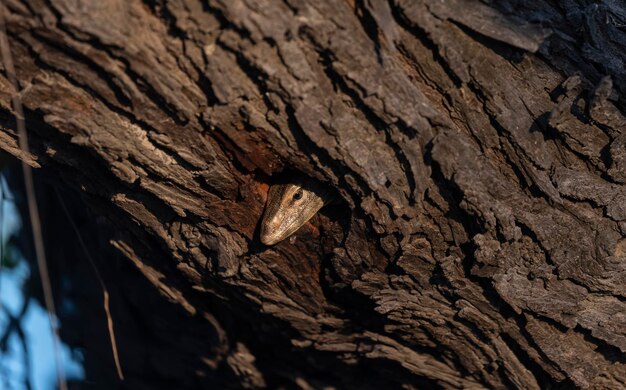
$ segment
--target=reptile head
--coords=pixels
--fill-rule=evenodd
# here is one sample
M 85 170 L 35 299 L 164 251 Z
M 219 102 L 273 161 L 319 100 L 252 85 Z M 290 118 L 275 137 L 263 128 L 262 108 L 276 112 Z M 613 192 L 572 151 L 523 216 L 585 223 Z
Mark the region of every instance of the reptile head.
M 278 184 L 271 187 L 268 194 L 268 198 L 260 229 L 260 238 L 261 242 L 267 245 L 273 245 L 295 233 L 298 229 L 317 213 L 317 212 L 324 204 L 323 198 L 305 185 L 295 184 Z

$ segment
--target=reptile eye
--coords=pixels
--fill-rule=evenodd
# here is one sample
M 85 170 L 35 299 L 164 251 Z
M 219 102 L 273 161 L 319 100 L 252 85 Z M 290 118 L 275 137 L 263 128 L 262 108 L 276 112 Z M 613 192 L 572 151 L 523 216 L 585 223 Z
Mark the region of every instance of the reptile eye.
M 302 190 L 300 188 L 295 194 L 294 192 L 293 199 L 296 200 L 300 200 L 302 198 L 303 194 Z

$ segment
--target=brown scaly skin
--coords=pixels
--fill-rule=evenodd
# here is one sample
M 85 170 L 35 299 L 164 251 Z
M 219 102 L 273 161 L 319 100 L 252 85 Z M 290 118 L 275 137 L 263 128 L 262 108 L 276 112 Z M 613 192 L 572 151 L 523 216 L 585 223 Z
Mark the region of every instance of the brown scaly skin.
M 317 183 L 311 180 L 284 184 L 276 184 L 270 187 L 267 201 L 261 224 L 260 237 L 261 242 L 266 245 L 273 245 L 281 241 L 290 236 L 294 233 L 311 218 L 328 202 L 329 198 L 328 193 L 321 188 Z

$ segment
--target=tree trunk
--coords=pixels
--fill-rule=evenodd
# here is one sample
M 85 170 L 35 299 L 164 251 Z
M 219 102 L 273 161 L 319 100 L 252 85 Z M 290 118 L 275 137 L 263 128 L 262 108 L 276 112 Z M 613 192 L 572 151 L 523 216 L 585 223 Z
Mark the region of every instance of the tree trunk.
M 113 245 L 124 254 L 126 261 L 98 261 L 110 288 L 119 291 L 116 328 L 122 334 L 152 332 L 152 346 L 133 350 L 131 337 L 120 345 L 120 358 L 133 388 L 218 386 L 236 388 L 549 388 L 554 386 L 622 389 L 626 384 L 626 126 L 625 116 L 626 6 L 623 2 L 550 1 L 390 0 L 213 0 L 205 2 L 190 0 L 8 0 L 7 28 L 22 90 L 32 154 L 17 149 L 8 81 L 0 75 L 0 148 L 64 180 L 56 185 L 79 190 L 87 204 L 115 223 Z M 283 174 L 311 176 L 335 189 L 339 198 L 294 236 L 270 248 L 258 243 L 257 228 L 269 185 Z M 43 227 L 54 230 L 65 217 L 57 212 Z M 66 229 L 52 246 L 75 241 Z M 129 263 L 144 274 L 148 283 L 137 279 Z M 91 304 L 99 311 L 97 293 Z

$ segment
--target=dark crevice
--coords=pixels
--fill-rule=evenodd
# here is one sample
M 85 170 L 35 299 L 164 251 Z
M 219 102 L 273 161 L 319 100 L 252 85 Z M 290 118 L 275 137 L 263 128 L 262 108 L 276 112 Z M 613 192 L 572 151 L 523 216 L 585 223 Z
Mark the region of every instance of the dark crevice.
M 360 20 L 363 29 L 370 39 L 374 42 L 375 54 L 380 65 L 384 64 L 383 63 L 383 59 L 381 43 L 378 27 L 377 26 L 378 24 L 373 16 L 366 6 L 365 6 L 364 2 L 369 0 L 355 0 L 355 13 L 356 17 Z
M 415 205 L 415 197 L 416 185 L 415 178 L 412 173 L 411 163 L 404 153 L 400 144 L 392 139 L 391 133 L 393 129 L 388 127 L 383 120 L 375 114 L 361 97 L 366 95 L 364 90 L 357 91 L 350 87 L 343 77 L 334 70 L 332 62 L 332 55 L 325 52 L 320 52 L 322 63 L 322 67 L 327 77 L 331 80 L 338 90 L 350 98 L 355 105 L 364 115 L 370 124 L 379 132 L 384 133 L 386 143 L 391 146 L 398 161 L 402 167 L 409 186 L 409 193 L 412 194 L 409 198 L 409 205 Z M 409 140 L 415 137 L 409 136 Z M 359 87 L 355 83 L 354 87 Z M 405 128 L 405 134 L 407 133 Z
M 132 70 L 132 65 L 128 58 L 115 54 L 116 49 L 123 52 L 125 48 L 105 44 L 101 42 L 95 37 L 91 37 L 87 39 L 81 39 L 73 34 L 72 31 L 61 23 L 57 23 L 57 27 L 71 38 L 88 45 L 95 49 L 100 50 L 105 53 L 110 57 L 123 63 L 125 72 L 133 81 L 137 88 L 145 94 L 153 103 L 167 114 L 177 125 L 182 126 L 188 123 L 189 118 L 184 118 L 180 115 L 174 104 L 165 100 L 152 86 L 152 85 L 136 72 Z M 82 63 L 89 64 L 98 68 L 100 67 L 88 58 L 72 49 L 67 45 L 56 49 L 68 54 L 71 57 L 78 57 L 77 62 Z M 44 0 L 47 4 L 49 9 L 53 12 L 58 15 L 58 20 L 62 19 L 61 15 L 50 2 L 50 0 Z M 102 72 L 106 75 L 106 70 L 100 70 L 98 73 Z M 102 77 L 104 81 L 108 78 Z
M 111 91 L 122 106 L 132 107 L 132 103 L 119 86 L 114 83 L 113 79 L 107 71 L 94 62 L 89 58 L 68 45 L 62 45 L 46 36 L 34 32 L 33 37 L 38 39 L 42 43 L 67 56 L 72 60 L 85 66 L 96 74 L 102 82 L 104 82 Z M 61 75 L 73 84 L 88 92 L 91 95 L 95 97 L 109 108 L 118 113 L 123 110 L 109 102 L 99 93 L 91 87 L 77 80 L 67 71 L 46 62 L 39 54 L 36 50 L 18 37 L 12 36 L 12 38 L 21 43 L 31 52 L 36 59 L 36 63 L 40 68 L 50 70 Z
M 533 336 L 528 332 L 527 327 L 528 322 L 526 316 L 518 316 L 513 319 L 516 323 L 520 334 L 528 344 L 539 356 L 542 362 L 538 362 L 529 355 L 522 351 L 520 346 L 520 353 L 515 354 L 520 358 L 527 368 L 533 372 L 534 376 L 539 382 L 542 388 L 568 389 L 573 388 L 565 385 L 573 385 L 572 379 L 567 378 L 562 381 L 558 382 L 543 368 L 542 364 L 548 365 L 555 370 L 567 377 L 567 374 L 559 367 L 544 353 L 542 348 L 536 343 Z M 509 345 L 519 345 L 506 331 L 500 334 L 504 341 Z M 535 317 L 534 313 L 526 313 L 529 315 Z M 514 347 L 513 351 L 516 351 L 517 347 Z
M 501 332 L 500 336 L 503 341 L 519 360 L 521 364 L 532 372 L 534 377 L 537 381 L 540 389 L 554 388 L 555 381 L 541 364 L 541 363 L 534 360 L 523 347 L 506 332 Z M 530 336 L 526 334 L 526 331 L 522 324 L 526 321 L 524 317 L 521 316 L 516 320 L 521 333 L 525 336 L 524 340 L 529 343 L 529 347 L 533 347 L 538 354 L 541 354 L 541 349 L 537 346 L 531 344 L 532 340 L 529 340 Z M 548 360 L 544 357 L 544 364 L 550 364 Z M 513 389 L 515 386 L 511 386 Z
M 617 300 L 621 302 L 626 303 L 626 296 L 621 295 L 615 291 L 605 290 L 586 285 L 583 282 L 572 277 L 566 277 L 561 279 L 566 280 L 576 285 L 585 289 L 588 294 L 593 294 L 597 296 L 608 296 Z
M 500 154 L 515 175 L 523 190 L 529 195 L 535 198 L 544 199 L 548 204 L 552 204 L 553 202 L 549 195 L 544 193 L 532 180 L 527 174 L 523 173 L 522 169 L 525 169 L 521 161 L 517 164 L 501 145 L 501 154 Z M 495 117 L 485 110 L 488 119 L 492 127 L 497 131 L 501 138 L 499 140 L 500 144 L 503 145 L 503 139 L 507 142 L 511 149 L 517 154 L 520 149 L 514 146 L 514 141 L 508 130 L 502 125 L 498 121 Z M 478 87 L 472 83 L 467 85 L 475 94 L 478 100 L 482 102 L 484 108 L 488 99 Z M 525 160 L 529 162 L 539 170 L 543 170 L 539 167 L 536 167 L 531 159 L 521 150 Z M 520 156 L 517 156 L 519 161 Z
M 186 40 L 190 38 L 189 37 L 185 30 L 180 29 L 176 24 L 176 19 L 175 15 L 171 12 L 167 5 L 167 3 L 161 0 L 143 0 L 144 3 L 150 8 L 155 17 L 165 22 L 163 23 L 167 28 L 167 34 L 173 36 L 182 40 Z
M 183 45 L 190 44 L 191 39 L 185 30 L 180 29 L 176 24 L 176 18 L 167 5 L 160 0 L 143 0 L 159 19 L 164 20 L 168 30 L 168 35 L 181 39 Z M 189 61 L 197 73 L 198 80 L 195 80 L 204 93 L 210 107 L 219 103 L 212 86 L 211 82 L 205 75 L 203 70 L 199 68 L 193 61 Z M 199 45 L 202 44 L 207 44 L 202 42 L 193 42 Z M 184 69 L 179 62 L 179 69 Z M 207 6 L 204 2 L 202 6 Z
M 431 168 L 431 178 L 440 194 L 450 207 L 449 210 L 445 216 L 458 222 L 465 228 L 470 238 L 477 234 L 485 232 L 483 227 L 478 224 L 475 217 L 470 215 L 459 206 L 464 197 L 462 189 L 452 180 L 446 179 L 438 163 L 433 157 L 432 152 L 434 145 L 432 141 L 425 146 L 424 159 L 425 164 Z
M 391 7 L 393 16 L 401 27 L 410 32 L 412 36 L 419 40 L 422 45 L 431 51 L 434 61 L 441 66 L 443 70 L 457 88 L 459 88 L 464 84 L 440 53 L 438 45 L 429 38 L 430 34 L 414 22 L 405 16 L 400 7 Z
M 215 6 L 210 5 L 208 1 L 203 1 L 202 6 L 204 11 L 209 13 L 217 19 L 221 26 L 222 30 L 226 30 L 230 29 L 234 31 L 244 39 L 248 41 L 253 42 L 250 32 L 245 29 L 240 27 L 231 21 L 227 18 L 222 10 Z
M 577 325 L 574 329 L 579 333 L 583 334 L 585 341 L 594 344 L 595 348 L 594 351 L 599 353 L 608 363 L 615 364 L 626 364 L 626 354 L 619 348 L 613 345 L 609 344 L 609 342 L 601 339 L 593 335 L 591 330 L 584 328 L 580 325 Z
M 487 48 L 508 62 L 514 64 L 522 62 L 526 53 L 526 51 L 522 49 L 514 47 L 507 43 L 495 39 L 475 31 L 463 24 L 448 18 L 448 22 L 456 26 L 467 35 L 478 43 L 483 47 Z

